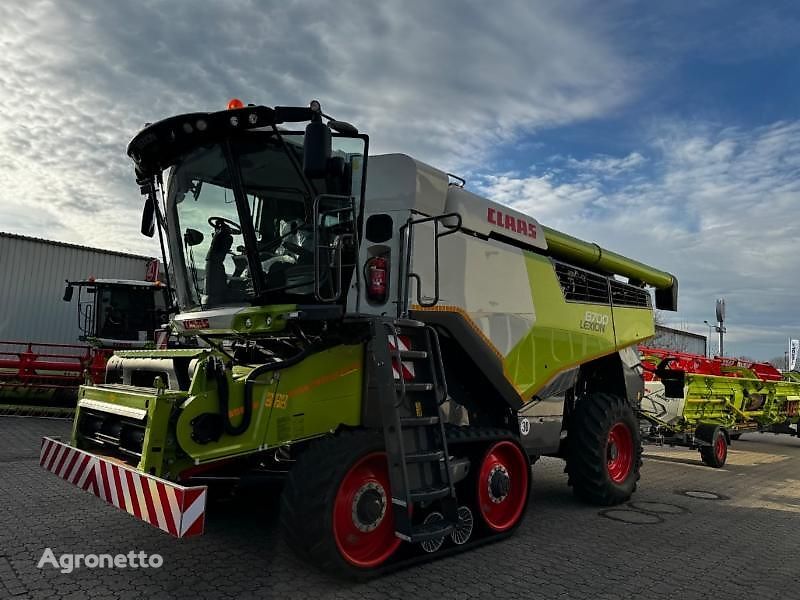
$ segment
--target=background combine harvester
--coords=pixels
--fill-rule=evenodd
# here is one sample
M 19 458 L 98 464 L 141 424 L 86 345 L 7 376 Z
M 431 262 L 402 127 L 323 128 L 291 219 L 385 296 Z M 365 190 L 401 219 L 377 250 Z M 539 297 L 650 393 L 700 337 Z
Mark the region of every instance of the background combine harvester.
M 764 431 L 800 435 L 797 425 L 800 418 L 800 374 L 792 372 L 783 374 L 770 364 L 722 357 L 709 358 L 699 355 L 643 347 L 639 348 L 645 368 L 646 392 L 641 404 L 641 416 L 646 424 L 646 437 L 651 441 L 691 447 L 699 450 L 704 464 L 719 468 L 726 463 L 729 443 L 749 431 Z
M 566 458 L 570 482 L 579 498 L 606 506 L 627 500 L 638 485 L 641 447 L 636 413 L 644 384 L 635 345 L 654 334 L 651 285 L 659 308 L 676 310 L 678 281 L 670 274 L 545 227 L 527 215 L 468 192 L 444 172 L 402 154 L 367 157 L 368 138 L 350 125 L 325 116 L 315 101 L 308 107 L 247 106 L 233 100 L 227 111 L 179 115 L 148 126 L 127 147 L 146 201 L 141 231 L 166 236 L 179 310 L 171 322 L 177 333 L 204 340 L 203 348 L 119 351 L 109 363 L 105 383 L 81 387 L 71 442 L 44 439 L 41 460 L 43 467 L 176 536 L 200 534 L 207 483 L 284 477 L 280 517 L 289 544 L 308 561 L 340 575 L 366 576 L 446 548 L 449 552 L 506 535 L 518 527 L 528 502 L 531 462 L 543 454 Z M 151 506 L 162 506 L 170 498 L 170 523 Z M 304 130 L 282 129 L 292 123 L 304 123 Z M 126 502 L 131 485 L 139 503 Z
M 67 281 L 63 301 L 72 302 L 75 288 L 79 290 L 76 305 L 80 344 L 66 344 L 11 341 L 0 341 L 0 395 L 5 401 L 3 412 L 26 413 L 40 411 L 52 413 L 74 408 L 77 398 L 78 387 L 87 381 L 102 383 L 105 379 L 107 361 L 116 349 L 140 349 L 154 346 L 156 330 L 168 321 L 169 315 L 166 307 L 169 301 L 167 288 L 158 281 L 141 281 L 91 278 L 84 281 Z

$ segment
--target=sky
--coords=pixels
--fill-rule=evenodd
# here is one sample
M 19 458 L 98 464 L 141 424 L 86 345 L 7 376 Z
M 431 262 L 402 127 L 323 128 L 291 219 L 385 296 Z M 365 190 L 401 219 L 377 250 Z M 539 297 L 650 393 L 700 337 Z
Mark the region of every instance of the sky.
M 800 7 L 796 2 L 702 1 L 686 2 L 500 1 L 339 1 L 114 2 L 61 0 L 0 3 L 0 231 L 157 256 L 157 244 L 137 233 L 142 203 L 124 147 L 142 125 L 177 113 L 222 110 L 232 96 L 264 105 L 302 105 L 319 98 L 326 113 L 353 123 L 370 135 L 372 153 L 401 152 L 465 177 L 469 189 L 529 213 L 540 222 L 674 273 L 680 282 L 679 312 L 662 314 L 665 324 L 707 335 L 716 297 L 727 299 L 726 353 L 766 359 L 784 355 L 789 337 L 800 337 L 800 268 Z

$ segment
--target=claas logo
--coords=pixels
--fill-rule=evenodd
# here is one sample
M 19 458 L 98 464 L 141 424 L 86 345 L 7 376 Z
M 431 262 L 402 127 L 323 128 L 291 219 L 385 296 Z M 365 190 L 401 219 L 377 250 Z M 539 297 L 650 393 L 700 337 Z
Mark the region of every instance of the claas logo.
M 201 318 L 199 319 L 188 319 L 183 322 L 184 329 L 209 329 L 209 320 L 205 318 Z
M 503 213 L 495 208 L 489 207 L 487 214 L 487 219 L 489 223 L 497 226 L 531 238 L 536 240 L 537 234 L 536 224 L 514 216 Z

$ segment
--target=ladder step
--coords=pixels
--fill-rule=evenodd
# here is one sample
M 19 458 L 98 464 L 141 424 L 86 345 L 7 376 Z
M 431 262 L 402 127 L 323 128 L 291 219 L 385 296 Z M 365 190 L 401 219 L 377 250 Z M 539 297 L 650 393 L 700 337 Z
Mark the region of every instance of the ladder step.
M 439 416 L 424 416 L 422 417 L 401 417 L 400 420 L 401 426 L 412 427 L 421 427 L 435 425 L 439 424 Z
M 422 392 L 431 391 L 434 389 L 434 385 L 431 383 L 402 383 L 396 382 L 395 384 L 396 390 L 405 389 L 406 392 Z
M 413 525 L 409 541 L 416 543 L 439 539 L 448 535 L 454 530 L 454 524 L 445 520 L 439 520 L 425 523 Z
M 435 451 L 406 453 L 406 462 L 409 463 L 438 462 L 444 457 L 444 451 L 440 450 Z
M 427 351 L 415 350 L 405 350 L 400 352 L 401 359 L 408 359 L 412 360 L 421 359 L 425 359 L 429 357 Z
M 425 327 L 425 323 L 417 320 L 409 319 L 395 319 L 393 324 L 397 327 L 417 328 L 421 328 Z
M 442 498 L 450 495 L 450 486 L 445 486 L 441 487 L 430 487 L 414 489 L 408 492 L 412 502 L 427 501 L 431 501 Z

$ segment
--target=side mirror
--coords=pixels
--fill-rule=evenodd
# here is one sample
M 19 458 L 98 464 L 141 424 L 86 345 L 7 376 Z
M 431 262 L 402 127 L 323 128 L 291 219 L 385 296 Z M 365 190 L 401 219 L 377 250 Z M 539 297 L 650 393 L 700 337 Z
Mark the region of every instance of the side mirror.
M 64 292 L 63 299 L 65 302 L 69 302 L 72 300 L 73 296 L 74 289 L 72 285 L 68 283 L 67 284 L 67 285 Z
M 320 120 L 313 120 L 306 127 L 305 132 L 303 152 L 303 169 L 306 176 L 310 178 L 323 178 L 327 175 L 328 161 L 332 154 L 331 129 Z
M 153 197 L 151 195 L 147 197 L 144 205 L 141 224 L 141 233 L 146 236 L 152 238 L 155 231 L 155 206 Z
M 328 124 L 330 128 L 339 133 L 350 135 L 358 135 L 358 129 L 350 123 L 342 121 L 330 120 Z
M 191 228 L 187 228 L 184 234 L 184 243 L 188 246 L 194 246 L 198 245 L 203 242 L 204 238 L 204 234 L 199 231 Z

